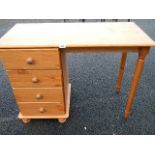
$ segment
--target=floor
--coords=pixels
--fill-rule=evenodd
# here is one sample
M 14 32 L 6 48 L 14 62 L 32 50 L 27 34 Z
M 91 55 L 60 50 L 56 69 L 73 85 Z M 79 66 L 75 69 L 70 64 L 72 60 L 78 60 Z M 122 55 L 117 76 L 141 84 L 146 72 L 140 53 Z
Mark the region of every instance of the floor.
M 69 65 L 70 79 L 72 86 L 70 117 L 65 124 L 61 124 L 56 120 L 33 120 L 28 124 L 24 124 L 17 118 L 18 110 L 11 88 L 2 64 L 0 66 L 0 134 L 23 135 L 27 134 L 40 135 L 58 135 L 56 134 L 65 135 L 116 135 L 146 135 L 150 134 L 151 135 L 155 134 L 155 48 L 151 48 L 150 54 L 147 58 L 143 73 L 140 82 L 132 110 L 130 118 L 126 121 L 123 116 L 124 109 L 128 94 L 137 55 L 133 54 L 128 55 L 127 63 L 124 77 L 123 86 L 119 95 L 115 91 L 121 54 L 110 54 L 106 53 L 98 54 L 78 54 L 74 55 L 70 54 L 68 55 Z M 6 32 L 16 23 L 39 22 L 62 22 L 62 20 L 0 20 L 0 37 Z M 131 20 L 138 24 L 141 28 L 155 40 L 155 20 Z

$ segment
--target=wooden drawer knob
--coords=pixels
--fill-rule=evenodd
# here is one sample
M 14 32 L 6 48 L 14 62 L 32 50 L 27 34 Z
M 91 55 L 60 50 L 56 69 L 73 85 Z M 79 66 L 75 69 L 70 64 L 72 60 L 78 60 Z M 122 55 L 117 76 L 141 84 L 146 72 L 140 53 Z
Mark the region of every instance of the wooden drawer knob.
M 36 99 L 41 99 L 42 97 L 42 95 L 40 94 L 36 94 Z
M 45 108 L 41 107 L 39 110 L 40 113 L 42 113 L 46 112 Z
M 39 81 L 37 77 L 33 77 L 32 80 L 33 83 L 37 83 Z
M 28 59 L 27 57 L 27 61 L 26 59 L 27 64 L 32 64 L 33 62 L 33 60 L 30 56 Z

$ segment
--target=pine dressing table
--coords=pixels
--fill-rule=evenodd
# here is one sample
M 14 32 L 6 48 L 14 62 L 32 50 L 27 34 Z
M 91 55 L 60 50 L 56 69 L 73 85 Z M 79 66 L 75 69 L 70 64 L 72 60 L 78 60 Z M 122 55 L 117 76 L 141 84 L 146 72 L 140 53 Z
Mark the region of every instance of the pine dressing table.
M 132 52 L 138 55 L 137 61 L 125 110 L 125 118 L 128 118 L 133 102 L 135 96 L 136 90 L 144 64 L 145 59 L 151 46 L 155 46 L 155 42 L 138 27 L 135 23 L 121 22 L 115 23 L 111 22 L 109 23 L 49 23 L 27 24 L 17 24 L 0 39 L 0 57 L 5 68 L 17 102 L 20 112 L 18 117 L 23 120 L 24 123 L 28 123 L 32 119 L 57 119 L 61 123 L 65 122 L 69 116 L 70 102 L 71 85 L 68 80 L 67 65 L 66 54 L 72 52 L 72 53 L 83 52 L 85 53 L 90 52 L 112 52 L 116 54 L 121 51 L 122 55 L 116 89 L 116 92 L 119 93 L 121 87 L 125 65 L 128 52 Z

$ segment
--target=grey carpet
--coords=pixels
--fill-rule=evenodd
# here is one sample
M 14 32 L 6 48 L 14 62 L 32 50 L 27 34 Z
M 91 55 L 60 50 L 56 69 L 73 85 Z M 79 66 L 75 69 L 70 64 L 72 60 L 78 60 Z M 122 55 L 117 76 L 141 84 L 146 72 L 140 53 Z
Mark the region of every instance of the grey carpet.
M 149 57 L 147 58 L 143 73 L 140 82 L 130 117 L 127 121 L 123 119 L 123 114 L 126 102 L 134 68 L 135 65 L 136 55 L 132 54 L 128 54 L 127 64 L 123 82 L 123 86 L 119 95 L 115 94 L 115 88 L 117 80 L 120 58 L 121 54 L 111 54 L 105 53 L 99 54 L 69 54 L 68 56 L 70 79 L 72 86 L 70 117 L 65 124 L 59 124 L 57 120 L 33 120 L 28 124 L 24 124 L 19 120 L 17 118 L 18 110 L 7 76 L 1 64 L 0 67 L 0 134 L 50 134 L 54 135 L 61 134 L 110 134 L 110 135 L 117 134 L 155 134 L 155 62 L 155 48 L 152 48 Z M 0 36 L 7 32 L 15 23 L 38 22 L 63 22 L 63 20 L 0 20 Z M 133 20 L 148 34 L 155 40 L 155 20 Z

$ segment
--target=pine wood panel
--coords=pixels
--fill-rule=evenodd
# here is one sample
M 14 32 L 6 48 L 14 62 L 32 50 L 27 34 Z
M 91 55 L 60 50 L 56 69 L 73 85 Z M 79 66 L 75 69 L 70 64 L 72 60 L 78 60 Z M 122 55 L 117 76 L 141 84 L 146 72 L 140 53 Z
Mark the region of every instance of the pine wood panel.
M 18 89 L 14 88 L 14 90 L 13 88 L 14 94 L 16 98 L 17 102 L 64 102 L 63 95 L 63 93 L 62 88 L 54 88 L 50 89 L 44 88 L 46 89 L 40 88 L 41 89 L 36 88 L 38 89 L 32 89 L 34 88 L 30 89 L 29 88 L 27 89 Z M 36 96 L 42 96 L 40 97 L 36 98 L 38 97 Z
M 67 62 L 67 57 L 65 52 L 62 51 L 64 50 L 60 50 L 61 64 L 62 69 L 62 73 L 63 77 L 62 75 L 63 86 L 64 98 L 64 103 L 67 104 L 68 92 L 69 81 L 68 78 L 68 72 L 67 67 L 68 69 Z
M 65 114 L 65 108 L 64 104 L 54 103 L 37 103 L 37 104 L 32 102 L 30 103 L 19 103 L 19 109 L 22 115 L 27 116 L 37 116 L 37 117 L 41 116 L 45 117 L 50 115 L 50 116 L 54 115 L 58 115 L 61 114 L 61 115 Z
M 11 83 L 12 87 L 17 88 L 31 87 L 35 88 L 40 87 L 58 87 L 62 86 L 62 78 L 61 80 L 62 75 L 62 71 L 60 70 L 28 70 L 20 69 L 18 70 L 7 70 L 8 76 Z
M 155 46 L 155 42 L 143 31 L 133 22 L 108 22 L 104 23 L 55 23 L 21 24 L 16 24 L 9 32 L 4 35 L 0 41 L 0 48 L 22 48 L 26 47 L 30 48 L 35 47 L 93 47 L 126 46 Z
M 4 67 L 8 70 L 15 69 L 60 69 L 60 60 L 59 51 L 56 49 L 8 49 L 0 49 L 0 58 L 2 58 L 3 63 Z

